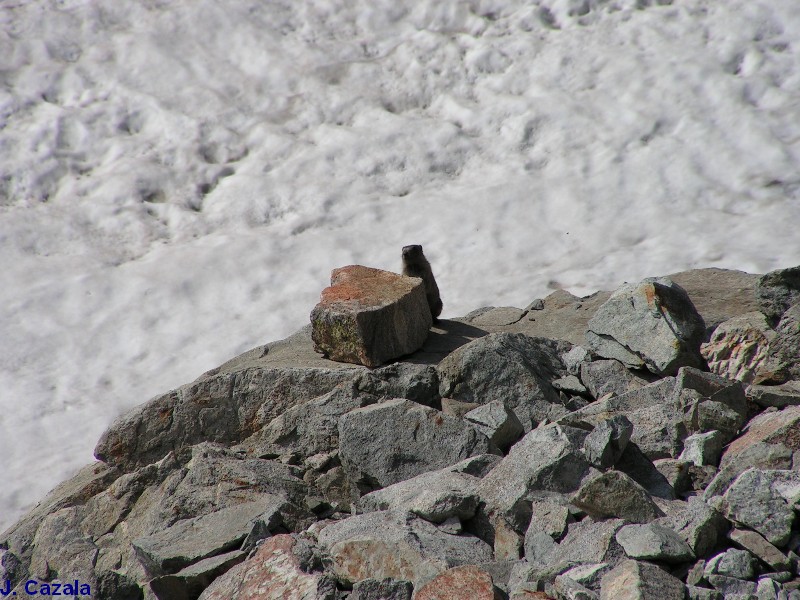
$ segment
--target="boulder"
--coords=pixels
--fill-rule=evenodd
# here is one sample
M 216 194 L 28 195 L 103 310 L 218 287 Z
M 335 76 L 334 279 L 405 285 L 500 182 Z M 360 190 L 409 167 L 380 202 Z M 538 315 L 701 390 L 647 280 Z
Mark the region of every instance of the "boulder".
M 433 523 L 441 523 L 452 517 L 456 517 L 461 520 L 466 520 L 474 516 L 479 500 L 476 488 L 480 478 L 458 471 L 458 464 L 445 469 L 422 474 L 364 495 L 356 502 L 360 512 L 372 512 L 386 510 L 411 512 Z
M 159 600 L 195 600 L 211 582 L 234 566 L 244 561 L 247 557 L 247 552 L 235 550 L 230 552 L 208 558 L 191 565 L 173 574 L 158 577 L 150 581 L 150 589 Z
M 613 465 L 622 457 L 633 432 L 633 424 L 623 415 L 618 415 L 604 420 L 597 424 L 584 441 L 584 452 L 588 461 L 593 465 L 599 468 L 607 468 Z
M 721 504 L 721 512 L 729 519 L 756 531 L 761 534 L 771 543 L 779 547 L 785 546 L 789 541 L 795 517 L 794 508 L 800 498 L 800 472 L 789 470 L 771 470 L 749 469 L 736 478 L 724 494 Z
M 770 344 L 776 335 L 761 312 L 751 312 L 723 322 L 714 330 L 709 341 L 701 345 L 701 353 L 706 361 L 711 372 L 727 378 L 749 383 L 753 382 L 764 367 L 769 353 Z
M 787 310 L 781 318 L 776 328 L 776 334 L 769 347 L 769 352 L 764 364 L 754 380 L 755 384 L 766 383 L 781 384 L 791 380 L 800 380 L 800 302 Z
M 683 288 L 666 278 L 648 278 L 637 284 L 625 285 L 614 292 L 589 321 L 586 336 L 587 343 L 592 350 L 604 358 L 615 359 L 632 368 L 646 368 L 657 375 L 674 375 L 681 366 L 703 366 L 703 360 L 699 352 L 705 331 L 704 322 Z
M 446 357 L 437 367 L 440 380 L 440 396 L 462 401 L 486 404 L 496 401 L 505 402 L 507 407 L 516 414 L 526 433 L 545 419 L 553 420 L 568 412 L 558 393 L 551 385 L 552 381 L 566 375 L 566 370 L 560 358 L 571 346 L 566 342 L 531 337 L 523 334 L 495 333 L 483 337 L 466 344 Z
M 724 445 L 724 435 L 715 429 L 706 433 L 700 433 L 689 436 L 684 440 L 684 448 L 679 458 L 685 461 L 690 462 L 698 466 L 718 464 L 720 454 Z
M 625 560 L 604 576 L 601 585 L 600 600 L 650 600 L 658 598 L 660 600 L 683 600 L 685 596 L 685 586 L 680 580 L 653 564 L 632 560 Z
M 311 312 L 312 336 L 315 350 L 334 360 L 375 367 L 395 358 L 412 353 L 422 347 L 432 323 L 432 316 L 426 299 L 424 283 L 419 279 L 358 265 L 352 265 L 333 270 L 331 274 L 331 286 L 322 291 L 320 301 Z
M 698 558 L 707 556 L 718 544 L 724 537 L 730 526 L 727 520 L 718 512 L 696 497 L 692 497 L 686 503 L 680 503 L 680 510 L 675 510 L 654 522 L 675 531 L 688 545 Z
M 405 480 L 425 472 L 444 468 L 472 456 L 488 453 L 490 441 L 470 424 L 431 408 L 420 405 L 408 400 L 396 399 L 351 411 L 340 418 L 338 427 L 340 460 L 351 481 L 364 493 Z
M 572 427 L 552 424 L 531 431 L 509 450 L 509 454 L 479 482 L 478 491 L 484 505 L 481 510 L 483 515 L 491 520 L 502 518 L 520 533 L 525 531 L 531 519 L 531 497 L 533 492 L 542 491 L 569 493 L 577 489 L 591 469 L 582 452 L 583 442 L 587 435 L 586 431 Z M 491 539 L 491 533 L 485 534 Z
M 618 396 L 647 385 L 652 378 L 645 376 L 644 372 L 638 373 L 633 372 L 620 362 L 616 360 L 598 360 L 591 362 L 583 362 L 580 366 L 580 374 L 581 380 L 594 398 L 598 399 L 610 393 Z
M 800 382 L 796 381 L 791 381 L 780 385 L 760 385 L 754 384 L 747 387 L 746 394 L 749 400 L 750 400 L 760 407 L 765 408 L 773 407 L 778 408 L 784 408 L 788 406 L 796 406 L 800 405 Z
M 595 592 L 599 592 L 603 575 L 613 568 L 612 564 L 605 562 L 589 563 L 579 565 L 571 568 L 563 572 L 562 575 L 569 578 L 587 588 Z
M 766 564 L 777 571 L 784 571 L 791 569 L 791 562 L 787 556 L 757 532 L 741 529 L 732 529 L 728 535 L 729 539 L 758 558 Z
M 552 588 L 553 591 L 560 600 L 599 600 L 599 595 L 565 575 L 560 575 L 555 578 Z
M 496 400 L 477 407 L 464 415 L 464 419 L 474 425 L 476 429 L 485 435 L 493 446 L 504 452 L 520 438 L 524 431 L 523 427 L 515 413 L 507 408 L 504 401 Z
M 636 523 L 647 523 L 664 515 L 643 487 L 638 484 L 628 476 L 618 471 L 610 470 L 590 480 L 580 487 L 572 499 L 572 503 L 585 511 L 589 514 L 599 518 L 618 517 Z
M 407 581 L 399 581 L 386 578 L 381 580 L 371 579 L 366 579 L 355 583 L 348 600 L 411 600 L 413 591 L 413 585 Z
M 752 554 L 745 550 L 740 550 L 731 548 L 709 559 L 706 563 L 704 571 L 705 578 L 710 581 L 713 575 L 720 575 L 737 578 L 743 580 L 748 580 L 754 578 L 756 574 L 756 559 Z
M 354 516 L 326 525 L 319 534 L 319 545 L 331 559 L 330 570 L 342 581 L 353 583 L 366 579 L 378 579 L 387 578 L 411 581 L 417 587 L 452 567 L 491 561 L 492 557 L 492 547 L 479 539 L 471 536 L 446 534 L 432 524 L 413 515 L 400 515 L 382 511 Z
M 800 266 L 772 271 L 762 276 L 758 281 L 755 288 L 755 293 L 760 309 L 773 323 L 777 322 L 788 308 L 800 301 Z
M 297 541 L 290 535 L 277 535 L 263 542 L 253 556 L 220 576 L 199 596 L 200 600 L 244 600 L 254 598 L 262 600 L 284 600 L 288 598 L 302 598 L 306 600 L 337 600 L 339 596 L 334 581 L 328 577 L 319 573 L 310 573 L 303 570 L 301 560 L 293 551 Z
M 565 565 L 606 563 L 615 564 L 624 557 L 624 551 L 616 539 L 616 533 L 626 524 L 622 519 L 613 519 L 595 520 L 590 517 L 583 520 L 569 525 L 567 534 L 548 557 L 548 565 Z
M 634 559 L 654 560 L 669 563 L 680 563 L 694 559 L 694 554 L 691 548 L 681 536 L 671 529 L 654 522 L 641 525 L 634 524 L 623 527 L 616 533 L 616 538 L 628 557 Z
M 336 370 L 316 368 L 260 368 L 256 367 L 233 373 L 223 372 L 202 377 L 194 382 L 157 397 L 119 417 L 102 435 L 95 448 L 96 458 L 127 472 L 158 461 L 173 452 L 180 461 L 188 460 L 193 445 L 203 442 L 234 444 L 244 440 L 294 404 L 329 392 L 338 385 L 352 380 L 359 374 L 353 369 Z
M 438 575 L 433 579 L 416 590 L 413 600 L 460 600 L 467 598 L 474 600 L 501 600 L 502 596 L 500 592 L 493 584 L 491 576 L 485 571 L 475 565 L 467 565 L 449 569 Z

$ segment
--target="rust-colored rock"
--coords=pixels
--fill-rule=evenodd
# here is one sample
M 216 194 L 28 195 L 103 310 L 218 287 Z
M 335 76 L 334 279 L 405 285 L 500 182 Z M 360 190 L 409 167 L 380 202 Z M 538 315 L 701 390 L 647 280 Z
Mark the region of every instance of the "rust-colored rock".
M 499 600 L 501 597 L 492 582 L 491 576 L 486 572 L 473 565 L 450 568 L 439 575 L 419 589 L 414 596 L 415 600 L 462 600 L 468 598 L 472 600 Z
M 299 559 L 293 555 L 292 551 L 295 541 L 290 535 L 277 535 L 265 541 L 253 557 L 235 567 L 214 581 L 200 596 L 200 600 L 331 600 L 337 596 L 334 581 L 322 575 L 305 573 L 300 567 Z
M 720 467 L 724 467 L 736 461 L 736 457 L 748 449 L 758 444 L 780 445 L 794 452 L 800 450 L 800 407 L 792 406 L 776 412 L 767 412 L 752 419 L 749 424 L 746 432 L 731 443 L 723 454 Z
M 357 265 L 353 265 L 333 270 L 331 277 L 331 286 L 323 290 L 320 301 L 311 313 L 312 334 L 315 350 L 336 361 L 353 363 L 374 367 L 393 359 L 413 352 L 422 347 L 432 323 L 423 283 L 419 278 L 406 277 L 389 272 Z
M 749 383 L 753 382 L 767 361 L 770 343 L 776 334 L 770 327 L 765 316 L 759 312 L 751 312 L 726 321 L 718 326 L 707 343 L 701 344 L 701 353 L 706 360 L 710 371 L 727 378 Z

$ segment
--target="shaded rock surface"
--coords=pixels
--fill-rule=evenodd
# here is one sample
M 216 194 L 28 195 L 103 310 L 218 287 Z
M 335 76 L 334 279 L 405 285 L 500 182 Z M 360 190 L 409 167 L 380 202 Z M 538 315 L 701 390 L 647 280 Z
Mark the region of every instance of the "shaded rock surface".
M 653 372 L 631 368 L 584 345 L 588 324 L 612 295 L 604 291 L 582 299 L 560 290 L 526 308 L 482 309 L 461 320 L 440 320 L 428 331 L 420 349 L 393 364 L 373 369 L 329 360 L 314 351 L 311 325 L 284 340 L 250 350 L 180 388 L 155 398 L 115 420 L 97 444 L 98 461 L 62 484 L 0 537 L 0 577 L 20 597 L 29 578 L 45 582 L 79 579 L 108 600 L 210 598 L 407 599 L 425 592 L 443 598 L 467 585 L 470 597 L 549 598 L 789 598 L 799 596 L 800 525 L 796 516 L 800 487 L 800 383 L 797 379 L 796 304 L 781 302 L 772 322 L 760 316 L 753 275 L 708 268 L 672 276 L 706 323 L 711 373 L 689 366 L 659 366 L 667 334 L 650 335 L 655 346 L 635 355 Z M 733 327 L 742 315 L 768 338 L 767 359 L 749 352 L 752 330 Z M 677 313 L 654 303 L 638 315 L 642 322 L 677 323 Z

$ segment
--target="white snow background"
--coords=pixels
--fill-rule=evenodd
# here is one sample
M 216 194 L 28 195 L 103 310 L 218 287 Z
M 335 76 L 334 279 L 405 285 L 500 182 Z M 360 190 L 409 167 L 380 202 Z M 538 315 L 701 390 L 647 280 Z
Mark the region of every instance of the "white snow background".
M 401 245 L 420 242 L 434 267 L 448 318 L 485 305 L 524 305 L 560 286 L 580 295 L 650 276 L 711 265 L 760 273 L 800 263 L 800 11 L 795 0 L 137 0 L 0 0 L 0 530 L 91 458 L 95 442 L 117 414 L 188 381 L 246 349 L 284 337 L 305 325 L 332 268 L 355 263 L 398 271 Z

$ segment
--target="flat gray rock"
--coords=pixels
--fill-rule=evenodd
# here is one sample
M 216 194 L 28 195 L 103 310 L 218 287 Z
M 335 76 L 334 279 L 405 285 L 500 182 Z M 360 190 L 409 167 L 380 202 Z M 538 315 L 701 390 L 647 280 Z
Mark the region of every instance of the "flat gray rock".
M 700 366 L 704 363 L 699 351 L 705 332 L 705 324 L 684 289 L 667 278 L 648 278 L 637 284 L 624 285 L 615 291 L 608 300 L 595 314 L 589 322 L 586 333 L 586 340 L 590 348 L 599 355 L 606 358 L 615 359 L 632 368 L 645 368 L 658 375 L 673 375 L 682 366 Z
M 787 556 L 757 532 L 740 529 L 732 529 L 728 535 L 729 539 L 758 558 L 777 571 L 789 570 L 791 566 L 791 562 Z
M 671 529 L 656 523 L 649 523 L 641 525 L 628 525 L 620 529 L 616 534 L 616 538 L 629 558 L 661 561 L 669 563 L 680 563 L 694 559 L 694 554 L 691 548 L 681 536 Z
M 407 400 L 396 399 L 351 411 L 340 418 L 338 427 L 340 460 L 351 481 L 364 493 L 396 483 L 426 472 L 444 468 L 469 457 L 487 453 L 489 449 L 489 439 L 463 420 L 446 415 L 439 411 Z
M 632 560 L 625 560 L 604 576 L 601 585 L 600 600 L 685 600 L 685 587 L 683 582 L 653 564 Z

